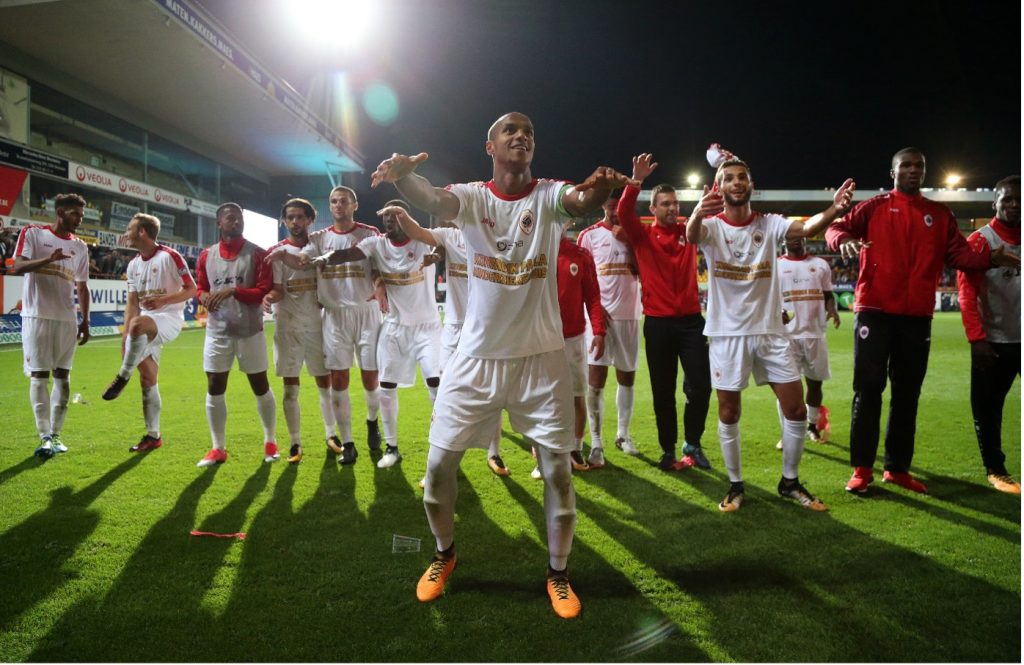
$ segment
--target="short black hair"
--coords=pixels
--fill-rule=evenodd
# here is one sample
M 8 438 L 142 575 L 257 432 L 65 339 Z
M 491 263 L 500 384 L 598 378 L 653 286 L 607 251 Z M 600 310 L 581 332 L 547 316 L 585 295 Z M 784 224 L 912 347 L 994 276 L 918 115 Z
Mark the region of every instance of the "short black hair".
M 652 189 L 651 196 L 651 203 L 653 204 L 658 194 L 665 193 L 671 193 L 675 194 L 676 189 L 672 184 L 663 183 L 656 186 Z
M 280 218 L 283 220 L 286 216 L 286 210 L 290 207 L 302 208 L 306 216 L 315 221 L 317 214 L 315 207 L 307 200 L 302 198 L 291 198 L 285 202 L 281 209 Z
M 408 212 L 410 212 L 410 208 L 408 203 L 403 200 L 399 199 L 393 199 L 386 202 L 383 207 L 396 206 L 402 207 L 404 209 Z
M 1014 187 L 1020 188 L 1020 181 L 1021 179 L 1019 175 L 1011 175 L 1002 179 L 995 184 L 994 189 L 996 191 L 1007 189 Z
M 215 217 L 219 219 L 223 212 L 230 208 L 238 209 L 239 214 L 242 214 L 243 210 L 239 204 L 232 202 L 227 202 L 222 204 L 217 208 Z
M 75 207 L 86 207 L 86 200 L 80 195 L 76 193 L 64 193 L 56 195 L 55 200 L 55 209 Z
M 334 194 L 337 191 L 343 191 L 347 193 L 350 197 L 354 203 L 358 203 L 358 198 L 355 190 L 346 186 L 340 185 L 334 187 L 331 191 L 329 196 Z
M 725 168 L 735 166 L 742 166 L 747 172 L 752 180 L 752 173 L 748 164 L 743 160 L 736 157 L 732 157 L 723 162 L 716 171 L 715 178 L 715 182 L 718 182 L 720 174 L 722 173 Z
M 894 169 L 898 162 L 898 158 L 903 155 L 908 154 L 916 154 L 920 155 L 924 157 L 923 151 L 915 147 L 909 146 L 899 150 L 892 156 L 891 165 Z

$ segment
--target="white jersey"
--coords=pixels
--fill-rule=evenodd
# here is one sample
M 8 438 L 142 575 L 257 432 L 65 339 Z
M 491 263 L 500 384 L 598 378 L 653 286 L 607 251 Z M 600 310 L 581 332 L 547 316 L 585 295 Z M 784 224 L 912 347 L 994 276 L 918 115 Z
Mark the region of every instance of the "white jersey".
M 533 181 L 523 193 L 512 197 L 500 193 L 492 181 L 450 185 L 447 189 L 459 199 L 460 211 L 454 222 L 463 232 L 466 244 L 470 288 L 467 309 L 458 350 L 465 356 L 486 359 L 505 359 L 531 356 L 562 349 L 564 345 L 557 292 L 557 257 L 562 224 L 568 215 L 561 204 L 561 197 L 569 183 L 543 179 Z
M 780 255 L 778 265 L 779 281 L 782 292 L 783 306 L 793 319 L 785 327 L 786 334 L 793 339 L 816 338 L 825 338 L 825 317 L 824 292 L 832 292 L 831 269 L 828 263 L 821 258 L 807 255 L 800 259 L 792 259 L 785 255 Z
M 708 285 L 707 318 L 704 334 L 708 336 L 729 336 L 783 333 L 781 292 L 778 278 L 776 248 L 785 236 L 792 222 L 786 218 L 776 214 L 755 213 L 743 225 L 733 225 L 721 215 L 705 218 L 702 225 L 708 231 L 700 245 L 707 261 L 709 277 Z
M 468 297 L 469 282 L 467 268 L 467 253 L 465 241 L 462 231 L 455 228 L 439 228 L 430 230 L 439 246 L 443 247 L 446 253 L 445 264 L 445 276 L 447 289 L 445 313 L 445 325 L 461 325 L 464 321 Z
M 275 322 L 279 328 L 292 332 L 321 331 L 322 324 L 318 299 L 318 272 L 313 266 L 300 270 L 291 268 L 282 261 L 275 261 L 273 265 L 272 282 L 276 285 L 280 284 L 283 289 L 283 299 L 274 305 Z M 285 239 L 270 248 L 268 253 L 280 248 L 289 254 L 300 255 L 304 249 L 292 243 L 290 239 Z
M 602 305 L 610 318 L 616 320 L 639 320 L 641 315 L 640 284 L 635 256 L 628 242 L 618 239 L 611 228 L 602 221 L 585 229 L 578 237 L 577 244 L 590 252 L 593 257 L 597 273 Z
M 385 316 L 385 321 L 405 326 L 411 326 L 440 321 L 434 291 L 436 268 L 432 265 L 422 269 L 423 257 L 433 252 L 428 244 L 410 239 L 398 246 L 386 237 L 378 235 L 364 239 L 357 246 L 373 263 L 385 284 L 388 296 L 389 310 Z
M 178 293 L 184 285 L 191 285 L 195 283 L 185 262 L 177 250 L 158 244 L 155 251 L 149 258 L 144 258 L 140 253 L 131 260 L 126 269 L 128 292 L 137 294 L 139 303 L 148 298 Z M 153 313 L 170 313 L 183 320 L 186 301 L 167 305 L 155 310 L 145 310 L 140 313 L 146 315 Z
M 89 267 L 88 248 L 82 240 L 71 234 L 62 238 L 48 225 L 32 225 L 24 228 L 20 233 L 14 256 L 32 260 L 48 257 L 59 247 L 68 258 L 50 263 L 24 276 L 21 316 L 77 322 L 76 310 L 74 302 L 74 286 L 76 282 L 87 282 Z
M 331 308 L 364 306 L 371 297 L 374 290 L 369 259 L 363 260 L 326 266 L 319 274 L 317 291 L 320 304 Z M 333 226 L 309 234 L 309 244 L 303 248 L 303 252 L 313 258 L 336 249 L 344 249 L 356 246 L 362 239 L 380 235 L 376 228 L 357 222 L 353 229 L 345 233 L 337 231 Z

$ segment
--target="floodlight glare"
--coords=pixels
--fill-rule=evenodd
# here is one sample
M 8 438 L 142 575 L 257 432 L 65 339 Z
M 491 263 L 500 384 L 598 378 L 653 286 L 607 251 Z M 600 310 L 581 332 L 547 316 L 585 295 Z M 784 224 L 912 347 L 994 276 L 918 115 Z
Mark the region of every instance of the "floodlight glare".
M 301 26 L 303 37 L 320 46 L 346 50 L 351 50 L 362 44 L 370 26 L 374 21 L 377 3 L 352 0 L 289 0 L 285 5 L 294 22 Z
M 691 188 L 696 188 L 700 181 L 700 177 L 697 173 L 692 173 L 687 176 L 686 180 L 688 184 Z
M 957 187 L 961 183 L 962 179 L 961 175 L 955 174 L 950 174 L 946 176 L 945 181 L 946 186 L 952 188 Z

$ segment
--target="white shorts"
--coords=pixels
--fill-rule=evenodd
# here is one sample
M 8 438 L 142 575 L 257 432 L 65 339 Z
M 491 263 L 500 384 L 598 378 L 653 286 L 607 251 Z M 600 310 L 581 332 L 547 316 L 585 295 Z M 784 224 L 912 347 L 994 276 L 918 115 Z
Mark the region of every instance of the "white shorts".
M 275 373 L 277 377 L 299 377 L 304 361 L 308 374 L 315 377 L 325 376 L 330 372 L 326 369 L 322 334 L 322 330 L 293 331 L 288 330 L 279 323 L 276 327 L 273 342 Z
M 587 369 L 585 339 L 585 335 L 581 334 L 564 340 L 565 344 L 564 353 L 569 366 L 571 381 L 572 393 L 575 398 L 586 395 L 588 383 L 587 378 Z
M 245 338 L 215 337 L 207 334 L 204 345 L 204 371 L 212 373 L 221 373 L 230 371 L 233 365 L 234 360 L 237 356 L 239 369 L 246 374 L 254 374 L 267 371 L 268 366 L 266 340 L 263 331 Z
M 514 359 L 484 359 L 468 357 L 459 352 L 453 356 L 442 379 L 434 407 L 429 438 L 431 445 L 456 452 L 474 448 L 487 448 L 499 424 L 503 408 L 508 412 L 512 428 L 530 440 L 555 452 L 571 452 L 574 448 L 574 413 L 568 365 L 562 349 Z
M 787 337 L 781 334 L 765 334 L 741 336 L 709 336 L 709 356 L 712 387 L 719 390 L 740 391 L 748 386 L 748 377 L 753 374 L 757 386 L 769 383 L 788 383 L 801 380 L 801 376 L 796 366 Z
M 22 317 L 23 371 L 28 377 L 33 372 L 49 372 L 55 369 L 71 369 L 76 347 L 78 326 L 75 322 L 33 317 Z
M 604 352 L 600 359 L 594 357 L 590 351 L 593 335 L 588 321 L 586 332 L 586 347 L 588 351 L 588 365 L 611 366 L 622 372 L 635 372 L 638 366 L 639 350 L 639 320 L 620 320 L 606 319 L 606 333 L 604 343 Z
M 442 329 L 439 362 L 439 366 L 442 373 L 450 360 L 454 355 L 460 338 L 463 324 L 445 324 Z
M 150 356 L 158 366 L 159 365 L 162 347 L 177 338 L 183 328 L 184 322 L 182 316 L 176 312 L 155 312 L 151 313 L 143 312 L 138 315 L 150 318 L 154 323 L 157 329 L 157 334 L 149 343 L 142 357 L 144 359 Z
M 385 322 L 382 326 L 378 342 L 377 356 L 377 366 L 379 370 L 379 381 L 383 383 L 393 383 L 401 387 L 408 387 L 415 384 L 416 372 L 416 365 L 418 361 L 424 379 L 441 376 L 438 362 L 440 346 L 441 326 L 439 320 L 434 322 L 410 326 L 401 325 L 391 322 Z
M 347 370 L 352 367 L 354 358 L 358 352 L 358 365 L 363 371 L 377 371 L 377 344 L 382 320 L 378 302 L 372 301 L 361 306 L 353 307 L 325 307 L 322 312 L 323 324 L 323 345 L 326 367 L 330 370 Z
M 794 339 L 790 338 L 790 345 L 796 363 L 799 370 L 804 377 L 817 381 L 823 381 L 831 379 L 827 342 L 825 338 L 802 338 Z

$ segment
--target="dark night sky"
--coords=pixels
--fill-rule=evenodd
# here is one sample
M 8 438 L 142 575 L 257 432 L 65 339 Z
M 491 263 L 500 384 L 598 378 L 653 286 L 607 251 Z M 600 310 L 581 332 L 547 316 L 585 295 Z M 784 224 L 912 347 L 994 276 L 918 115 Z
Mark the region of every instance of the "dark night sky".
M 360 53 L 349 56 L 316 54 L 305 46 L 302 32 L 285 28 L 269 9 L 271 0 L 200 0 L 255 56 L 307 96 L 335 71 L 346 70 L 356 89 L 381 79 L 398 91 L 401 112 L 392 126 L 377 126 L 362 113 L 357 147 L 367 156 L 368 171 L 391 152 L 431 152 L 431 161 L 420 170 L 436 184 L 490 178 L 490 164 L 482 149 L 486 127 L 503 112 L 517 109 L 532 117 L 538 137 L 533 175 L 580 180 L 601 164 L 628 171 L 632 154 L 650 150 L 661 164 L 650 180 L 682 184 L 685 174 L 697 168 L 710 179 L 703 154 L 707 144 L 716 140 L 748 160 L 762 189 L 836 187 L 848 175 L 863 188 L 889 187 L 889 157 L 907 144 L 922 148 L 929 160 L 929 184 L 937 187 L 947 170 L 963 173 L 966 187 L 991 187 L 1000 177 L 1020 171 L 1020 10 L 1015 3 L 975 2 L 611 2 L 480 0 L 377 0 L 384 18 Z M 345 40 L 346 25 L 337 25 L 337 40 Z

